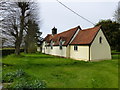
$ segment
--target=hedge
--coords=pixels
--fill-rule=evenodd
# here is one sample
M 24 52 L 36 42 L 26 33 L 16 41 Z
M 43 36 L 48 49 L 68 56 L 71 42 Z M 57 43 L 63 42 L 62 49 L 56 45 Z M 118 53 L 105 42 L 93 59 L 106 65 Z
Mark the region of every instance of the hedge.
M 2 56 L 10 55 L 11 54 L 15 53 L 15 49 L 2 49 L 4 50 L 0 50 L 1 53 L 2 51 Z M 24 49 L 20 49 L 20 52 L 24 52 Z

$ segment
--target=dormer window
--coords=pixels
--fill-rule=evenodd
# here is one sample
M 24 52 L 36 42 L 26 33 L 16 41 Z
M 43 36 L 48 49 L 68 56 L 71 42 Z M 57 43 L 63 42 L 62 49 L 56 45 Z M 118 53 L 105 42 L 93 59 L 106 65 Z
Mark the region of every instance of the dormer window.
M 62 46 L 65 42 L 66 41 L 62 41 Z
M 47 50 L 47 45 L 45 45 L 45 46 Z
M 101 45 L 102 41 L 102 37 L 99 38 L 99 42 Z
M 52 44 L 53 45 L 56 43 L 53 41 Z
M 62 41 L 61 39 L 59 43 L 60 49 L 62 49 Z

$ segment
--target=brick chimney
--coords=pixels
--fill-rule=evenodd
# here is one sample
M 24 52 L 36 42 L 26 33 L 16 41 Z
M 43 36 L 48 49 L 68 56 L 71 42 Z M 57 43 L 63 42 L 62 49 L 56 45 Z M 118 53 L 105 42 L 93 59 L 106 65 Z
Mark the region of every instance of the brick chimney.
M 57 28 L 54 27 L 52 30 L 52 35 L 58 34 L 57 33 Z

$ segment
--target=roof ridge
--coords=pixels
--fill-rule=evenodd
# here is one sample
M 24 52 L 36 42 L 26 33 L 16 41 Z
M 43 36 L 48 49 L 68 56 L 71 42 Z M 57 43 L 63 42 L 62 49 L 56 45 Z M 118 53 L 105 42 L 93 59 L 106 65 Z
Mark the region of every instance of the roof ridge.
M 67 30 L 54 35 L 54 36 L 57 35 L 67 32 L 69 32 L 70 30 L 74 30 L 76 27 L 76 29 L 81 27 L 80 26 L 78 26 Z
M 93 28 L 82 29 L 82 31 L 91 30 L 91 29 L 100 28 L 101 26 L 100 24 L 99 26 L 91 27 Z

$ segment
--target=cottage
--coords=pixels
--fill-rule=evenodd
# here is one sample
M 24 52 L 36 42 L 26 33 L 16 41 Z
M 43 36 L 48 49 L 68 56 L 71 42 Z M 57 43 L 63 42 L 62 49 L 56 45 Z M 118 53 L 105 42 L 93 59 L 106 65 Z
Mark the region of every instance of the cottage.
M 52 30 L 52 34 L 48 34 L 44 39 L 42 46 L 42 53 L 54 55 L 63 57 L 72 58 L 72 59 L 88 61 L 95 60 L 106 60 L 111 59 L 111 51 L 110 46 L 103 32 L 100 27 L 102 26 L 97 26 L 92 28 L 86 29 L 81 30 L 80 26 L 78 26 L 76 27 L 71 29 L 58 34 L 57 33 L 57 29 L 54 27 Z

